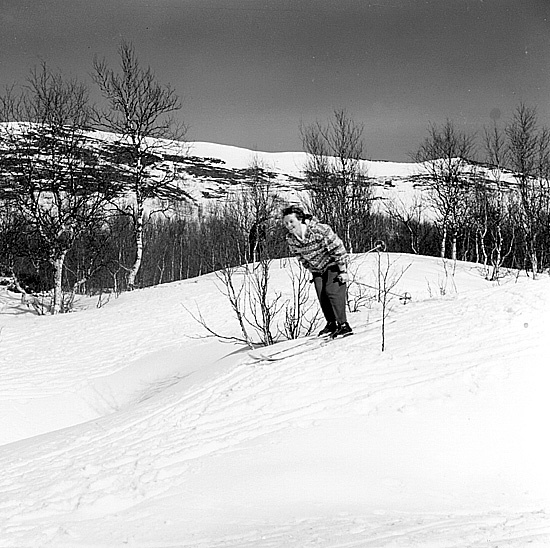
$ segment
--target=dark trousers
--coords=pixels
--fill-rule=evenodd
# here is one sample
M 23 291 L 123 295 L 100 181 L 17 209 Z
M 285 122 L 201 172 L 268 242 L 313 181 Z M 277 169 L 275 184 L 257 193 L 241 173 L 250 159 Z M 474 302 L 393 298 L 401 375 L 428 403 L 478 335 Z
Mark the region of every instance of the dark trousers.
M 338 322 L 343 323 L 347 321 L 346 316 L 346 301 L 347 289 L 346 284 L 341 282 L 337 279 L 339 272 L 338 267 L 329 267 L 324 273 L 313 273 L 313 280 L 322 311 L 328 323 Z

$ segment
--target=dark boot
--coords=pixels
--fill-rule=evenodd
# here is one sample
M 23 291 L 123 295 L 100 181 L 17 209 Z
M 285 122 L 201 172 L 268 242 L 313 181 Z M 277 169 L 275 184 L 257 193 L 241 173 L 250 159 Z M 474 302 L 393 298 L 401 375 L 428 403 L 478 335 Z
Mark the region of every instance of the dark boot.
M 348 336 L 353 334 L 352 328 L 350 326 L 347 322 L 342 323 L 338 324 L 337 328 L 331 335 L 332 338 Z
M 336 330 L 338 326 L 336 322 L 328 322 L 326 325 L 317 335 L 321 337 L 327 335 L 332 335 Z

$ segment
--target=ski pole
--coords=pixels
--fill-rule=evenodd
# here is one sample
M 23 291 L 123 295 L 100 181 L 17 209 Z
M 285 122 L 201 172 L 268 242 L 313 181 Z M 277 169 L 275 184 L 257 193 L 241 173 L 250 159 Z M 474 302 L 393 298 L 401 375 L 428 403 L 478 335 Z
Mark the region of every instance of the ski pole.
M 370 253 L 374 251 L 384 252 L 386 249 L 386 245 L 384 241 L 382 240 L 377 240 L 374 247 L 370 249 L 363 253 Z
M 412 295 L 408 292 L 404 292 L 403 294 L 398 294 L 394 292 L 388 291 L 384 292 L 397 297 L 398 297 L 400 301 L 402 301 L 404 305 L 412 299 Z M 380 289 L 374 286 L 360 282 L 354 281 L 357 285 L 369 288 L 379 292 L 380 291 L 382 291 Z

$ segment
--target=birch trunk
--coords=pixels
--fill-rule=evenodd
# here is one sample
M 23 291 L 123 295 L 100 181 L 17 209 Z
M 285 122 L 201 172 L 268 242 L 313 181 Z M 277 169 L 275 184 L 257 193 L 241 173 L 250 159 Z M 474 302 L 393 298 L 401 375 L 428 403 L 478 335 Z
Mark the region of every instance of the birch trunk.
M 532 268 L 533 279 L 537 279 L 538 277 L 538 259 L 536 249 L 536 242 L 534 237 L 529 243 L 529 252 Z
M 52 264 L 54 268 L 54 291 L 53 300 L 51 308 L 51 314 L 55 315 L 61 312 L 62 298 L 63 297 L 62 290 L 62 278 L 64 262 L 66 255 L 66 250 L 60 256 L 52 260 Z
M 135 287 L 135 281 L 141 266 L 143 254 L 143 237 L 144 219 L 145 211 L 143 202 L 139 202 L 137 208 L 138 206 L 135 231 L 136 258 L 127 278 L 127 285 L 129 290 L 133 290 Z
M 447 228 L 446 225 L 443 229 L 443 233 L 441 243 L 440 252 L 440 256 L 442 259 L 445 258 L 445 254 L 447 238 Z

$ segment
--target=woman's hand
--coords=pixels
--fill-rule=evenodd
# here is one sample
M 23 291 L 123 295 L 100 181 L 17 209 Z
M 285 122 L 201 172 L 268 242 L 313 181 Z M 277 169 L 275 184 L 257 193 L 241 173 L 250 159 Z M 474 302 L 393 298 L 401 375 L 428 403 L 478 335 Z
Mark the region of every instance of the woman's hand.
M 349 280 L 349 276 L 347 272 L 340 272 L 340 273 L 337 277 L 338 281 L 341 283 L 347 283 Z

